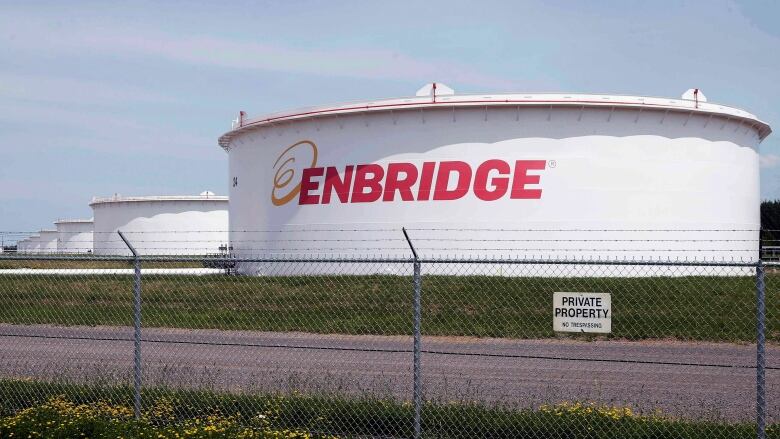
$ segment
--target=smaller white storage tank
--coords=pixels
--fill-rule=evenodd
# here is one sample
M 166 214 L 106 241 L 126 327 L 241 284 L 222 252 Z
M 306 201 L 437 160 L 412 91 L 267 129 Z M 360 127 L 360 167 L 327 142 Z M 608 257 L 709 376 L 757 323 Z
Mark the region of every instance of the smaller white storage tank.
M 94 198 L 90 204 L 94 212 L 93 250 L 96 255 L 131 255 L 130 251 L 118 235 L 117 231 L 122 231 L 140 255 L 202 255 L 219 253 L 221 246 L 226 247 L 228 242 L 228 197 L 215 195 L 207 191 L 195 196 L 160 196 L 122 197 L 118 195 L 106 198 Z
M 16 243 L 17 249 L 17 254 L 22 254 L 27 252 L 27 248 L 28 240 L 30 238 L 25 238 L 20 240 Z
M 93 250 L 93 234 L 94 224 L 92 219 L 63 219 L 55 222 L 58 235 L 58 252 L 63 253 L 91 253 Z
M 28 244 L 27 249 L 28 247 L 28 253 L 38 253 L 40 249 L 39 235 L 32 235 L 28 238 Z
M 39 248 L 38 252 L 43 253 L 57 253 L 57 229 L 46 229 L 39 231 Z

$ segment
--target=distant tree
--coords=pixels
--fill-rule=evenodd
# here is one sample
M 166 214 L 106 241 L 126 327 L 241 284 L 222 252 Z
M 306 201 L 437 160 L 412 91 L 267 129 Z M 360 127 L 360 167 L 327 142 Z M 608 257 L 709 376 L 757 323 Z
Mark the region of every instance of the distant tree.
M 780 200 L 769 200 L 761 202 L 761 228 L 762 230 L 761 237 L 764 246 L 780 246 Z

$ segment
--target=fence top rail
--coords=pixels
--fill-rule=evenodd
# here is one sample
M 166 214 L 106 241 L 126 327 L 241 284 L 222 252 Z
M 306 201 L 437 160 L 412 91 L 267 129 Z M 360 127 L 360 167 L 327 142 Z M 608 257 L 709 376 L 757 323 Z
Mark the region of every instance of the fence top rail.
M 410 257 L 335 257 L 323 256 L 289 257 L 285 256 L 256 258 L 252 257 L 247 258 L 223 256 L 178 256 L 174 255 L 168 256 L 161 255 L 149 256 L 139 255 L 138 259 L 144 262 L 176 262 L 231 263 L 239 262 L 244 263 L 293 263 L 321 263 L 325 262 L 334 263 L 410 263 L 414 260 Z M 10 254 L 0 254 L 0 261 L 14 260 L 19 261 L 102 261 L 122 261 L 133 262 L 136 258 L 132 256 L 114 256 L 108 255 L 94 256 L 44 254 L 28 254 L 22 255 Z
M 656 260 L 582 259 L 558 259 L 554 258 L 546 259 L 491 259 L 469 258 L 421 258 L 419 262 L 434 264 L 454 264 L 458 263 L 473 264 L 479 264 L 483 263 L 492 264 L 540 265 L 587 265 L 610 266 L 670 266 L 693 267 L 755 267 L 761 264 L 761 261 L 686 261 L 676 260 L 672 261 Z
M 780 266 L 780 262 L 764 261 L 714 261 L 659 260 L 580 259 L 574 258 L 561 259 L 557 258 L 541 259 L 514 258 L 434 257 L 422 257 L 417 260 L 421 263 L 436 264 L 497 264 L 520 265 L 588 265 L 611 266 L 673 266 L 696 267 L 755 267 L 761 264 L 768 266 Z M 241 257 L 219 256 L 141 256 L 137 257 L 143 262 L 188 262 L 213 264 L 218 263 L 374 263 L 411 263 L 416 260 L 412 257 L 380 257 L 299 256 Z M 34 255 L 0 254 L 0 261 L 9 260 L 76 261 L 124 261 L 131 262 L 135 260 L 134 256 L 64 255 L 48 254 Z

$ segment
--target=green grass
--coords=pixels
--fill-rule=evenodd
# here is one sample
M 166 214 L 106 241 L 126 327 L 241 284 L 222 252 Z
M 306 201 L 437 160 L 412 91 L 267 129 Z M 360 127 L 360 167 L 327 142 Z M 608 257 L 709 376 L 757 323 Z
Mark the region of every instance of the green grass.
M 423 332 L 427 335 L 521 338 L 547 338 L 557 336 L 552 330 L 552 294 L 556 291 L 587 291 L 612 293 L 613 318 L 611 338 L 635 339 L 660 338 L 739 342 L 752 342 L 755 338 L 755 288 L 753 277 L 536 278 L 485 276 L 447 276 L 425 275 L 422 282 Z M 143 278 L 143 325 L 148 327 L 209 328 L 232 330 L 293 331 L 324 333 L 397 335 L 411 333 L 412 283 L 410 276 L 369 275 L 365 276 L 300 276 L 256 277 L 214 275 L 208 276 L 147 276 Z M 91 325 L 132 325 L 132 278 L 128 276 L 21 276 L 0 274 L 0 322 L 22 324 Z M 767 278 L 767 336 L 770 341 L 780 341 L 780 274 L 769 274 Z
M 274 430 L 302 430 L 349 437 L 410 437 L 412 433 L 413 410 L 410 404 L 386 400 L 294 395 L 234 395 L 197 391 L 155 389 L 144 392 L 144 423 L 160 428 L 195 418 L 204 418 L 211 415 L 228 416 L 236 423 L 250 425 L 262 415 Z M 458 438 L 501 438 L 508 437 L 563 438 L 745 438 L 756 437 L 755 426 L 751 423 L 730 423 L 715 421 L 698 421 L 666 418 L 662 414 L 650 415 L 635 414 L 622 408 L 590 406 L 560 406 L 537 410 L 514 410 L 466 404 L 451 404 L 441 405 L 426 403 L 422 415 L 423 437 Z M 125 414 L 132 405 L 131 390 L 126 388 L 95 387 L 10 380 L 1 380 L 0 385 L 0 418 L 8 418 L 23 409 L 40 405 L 60 394 L 73 403 L 95 406 L 100 400 L 116 407 L 124 407 Z M 780 438 L 780 430 L 773 424 L 768 429 L 768 438 Z

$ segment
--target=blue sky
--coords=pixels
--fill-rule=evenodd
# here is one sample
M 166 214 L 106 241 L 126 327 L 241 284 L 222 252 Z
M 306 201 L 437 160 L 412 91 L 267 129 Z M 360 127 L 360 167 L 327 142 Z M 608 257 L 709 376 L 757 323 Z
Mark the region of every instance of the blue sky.
M 0 17 L 0 231 L 31 231 L 50 226 L 57 217 L 90 217 L 89 199 L 96 195 L 196 194 L 207 188 L 221 194 L 227 193 L 227 161 L 216 140 L 241 108 L 252 115 L 304 106 L 365 99 L 412 95 L 424 82 L 443 81 L 460 92 L 563 91 L 679 97 L 687 88 L 700 87 L 711 101 L 744 108 L 768 122 L 777 131 L 762 144 L 762 197 L 780 199 L 780 1 L 614 1 L 334 2 L 319 1 L 231 2 L 3 2 Z

